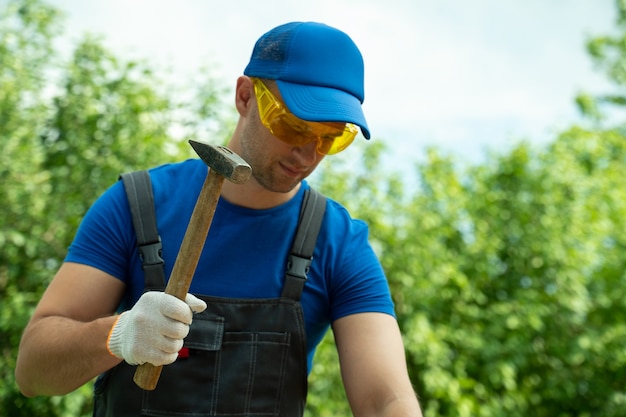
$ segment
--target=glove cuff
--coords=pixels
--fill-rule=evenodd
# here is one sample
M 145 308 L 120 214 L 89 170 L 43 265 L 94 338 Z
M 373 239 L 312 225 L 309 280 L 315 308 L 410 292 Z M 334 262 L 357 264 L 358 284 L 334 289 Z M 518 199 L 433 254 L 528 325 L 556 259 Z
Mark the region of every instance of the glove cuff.
M 125 320 L 122 320 L 123 315 L 124 317 L 125 312 L 118 316 L 110 330 L 107 339 L 107 349 L 110 354 L 115 357 L 119 359 L 124 359 L 122 353 L 122 349 L 123 343 L 122 336 L 124 324 Z

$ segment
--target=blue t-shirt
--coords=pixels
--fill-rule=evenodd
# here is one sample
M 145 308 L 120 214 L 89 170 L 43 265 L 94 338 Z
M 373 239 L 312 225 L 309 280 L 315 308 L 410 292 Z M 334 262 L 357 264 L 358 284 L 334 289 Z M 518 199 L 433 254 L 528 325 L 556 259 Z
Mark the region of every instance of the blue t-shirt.
M 240 207 L 220 199 L 189 292 L 211 296 L 239 298 L 275 298 L 281 295 L 288 254 L 294 237 L 304 192 L 308 186 L 305 181 L 296 196 L 289 201 L 277 207 L 259 210 Z M 326 211 L 313 256 L 313 261 L 301 298 L 306 327 L 308 363 L 309 372 L 315 349 L 333 321 L 348 315 L 363 312 L 380 312 L 393 315 L 394 309 L 385 275 L 379 262 L 368 242 L 368 229 L 365 223 L 351 218 L 347 210 L 329 198 Z M 130 309 L 143 292 L 144 276 L 136 245 L 136 239 L 128 204 L 122 182 L 118 181 L 103 194 L 89 210 L 82 222 L 64 261 L 90 265 L 127 283 L 127 290 L 119 311 Z M 150 170 L 155 202 L 158 230 L 162 240 L 166 278 L 170 275 L 196 201 L 207 173 L 207 166 L 197 158 L 179 163 L 160 166 Z

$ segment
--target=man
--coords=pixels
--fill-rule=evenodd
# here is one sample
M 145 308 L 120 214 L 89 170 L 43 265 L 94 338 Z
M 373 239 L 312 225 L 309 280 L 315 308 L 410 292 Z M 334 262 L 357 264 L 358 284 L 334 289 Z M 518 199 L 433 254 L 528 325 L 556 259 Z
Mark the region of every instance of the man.
M 190 290 L 185 302 L 159 291 L 147 291 L 127 200 L 122 183 L 114 184 L 88 211 L 64 262 L 42 298 L 22 337 L 15 376 L 24 395 L 64 395 L 99 375 L 95 388 L 95 415 L 161 415 L 297 416 L 303 413 L 306 394 L 306 380 L 316 347 L 331 325 L 335 336 L 345 388 L 354 416 L 422 416 L 408 376 L 402 342 L 384 273 L 367 240 L 367 225 L 351 218 L 341 205 L 329 199 L 305 286 L 294 296 L 284 296 L 286 261 L 297 225 L 304 194 L 309 187 L 305 180 L 326 155 L 346 149 L 360 130 L 367 139 L 370 135 L 361 107 L 364 98 L 363 61 L 358 48 L 346 34 L 327 25 L 311 22 L 292 22 L 273 29 L 257 40 L 249 63 L 236 85 L 235 102 L 240 118 L 228 146 L 252 166 L 252 178 L 242 186 L 226 181 Z M 170 274 L 190 215 L 208 169 L 200 159 L 150 169 L 166 276 Z M 147 363 L 164 366 L 156 391 L 142 391 L 132 383 L 133 365 Z

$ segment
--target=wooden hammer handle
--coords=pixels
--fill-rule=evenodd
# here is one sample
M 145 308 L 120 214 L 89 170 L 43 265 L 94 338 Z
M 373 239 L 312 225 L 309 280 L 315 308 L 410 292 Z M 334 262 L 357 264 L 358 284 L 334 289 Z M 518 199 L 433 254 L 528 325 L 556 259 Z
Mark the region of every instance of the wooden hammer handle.
M 188 292 L 196 268 L 212 221 L 221 192 L 224 177 L 214 172 L 210 169 L 201 190 L 176 259 L 172 272 L 164 293 L 172 295 L 184 301 Z M 146 363 L 138 366 L 133 378 L 136 385 L 145 390 L 155 390 L 163 366 L 156 366 Z

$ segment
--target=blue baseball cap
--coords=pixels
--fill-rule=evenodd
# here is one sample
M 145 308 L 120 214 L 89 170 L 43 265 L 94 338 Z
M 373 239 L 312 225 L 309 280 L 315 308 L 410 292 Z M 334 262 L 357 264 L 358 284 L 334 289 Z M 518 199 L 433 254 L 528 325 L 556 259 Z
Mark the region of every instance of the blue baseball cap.
M 361 106 L 364 100 L 364 66 L 362 56 L 357 46 L 348 35 L 337 29 L 321 23 L 313 22 L 292 22 L 277 27 L 264 34 L 255 44 L 250 61 L 244 71 L 244 75 L 275 80 L 287 108 L 295 115 L 304 120 L 316 122 L 343 122 L 358 125 L 366 139 L 370 139 L 370 132 Z

